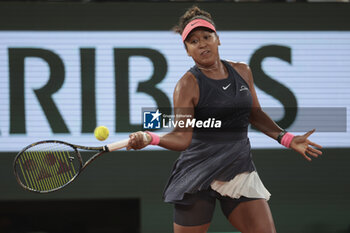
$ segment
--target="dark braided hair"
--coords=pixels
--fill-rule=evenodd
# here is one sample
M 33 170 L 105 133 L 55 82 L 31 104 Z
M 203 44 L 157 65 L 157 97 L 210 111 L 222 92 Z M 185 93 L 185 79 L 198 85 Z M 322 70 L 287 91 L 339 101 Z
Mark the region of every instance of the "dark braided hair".
M 181 35 L 184 29 L 188 23 L 195 19 L 203 19 L 209 22 L 215 26 L 215 25 L 210 14 L 210 13 L 200 9 L 200 8 L 196 6 L 193 6 L 190 8 L 180 17 L 178 25 L 177 25 L 173 27 L 173 31 L 180 34 Z

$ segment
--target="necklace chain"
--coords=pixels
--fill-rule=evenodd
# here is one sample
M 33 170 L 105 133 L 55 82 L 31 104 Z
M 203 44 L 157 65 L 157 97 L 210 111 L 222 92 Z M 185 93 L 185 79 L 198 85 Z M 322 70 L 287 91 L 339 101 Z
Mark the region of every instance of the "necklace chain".
M 196 63 L 197 67 L 202 70 L 210 71 L 215 70 L 215 69 L 220 70 L 220 63 L 218 67 L 208 68 L 201 67 L 200 65 Z
M 207 68 L 201 67 L 197 65 L 198 68 L 202 70 L 207 70 L 208 71 L 216 69 L 220 69 L 215 67 L 213 68 Z

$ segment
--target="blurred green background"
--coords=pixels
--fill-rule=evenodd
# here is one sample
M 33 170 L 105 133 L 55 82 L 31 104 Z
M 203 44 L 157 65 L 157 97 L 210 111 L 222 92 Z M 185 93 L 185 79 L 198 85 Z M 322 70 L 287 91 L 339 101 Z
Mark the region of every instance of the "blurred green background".
M 172 226 L 172 205 L 162 202 L 162 191 L 169 175 L 173 163 L 179 154 L 175 152 L 163 151 L 122 151 L 105 154 L 90 166 L 71 184 L 63 190 L 49 194 L 38 194 L 25 191 L 17 184 L 13 175 L 12 164 L 15 153 L 0 153 L 0 186 L 2 191 L 0 195 L 0 216 L 26 212 L 27 216 L 37 212 L 37 208 L 45 209 L 45 215 L 55 217 L 57 203 L 54 201 L 61 201 L 61 208 L 67 208 L 66 215 L 91 223 L 91 219 L 107 213 L 113 217 L 115 222 L 121 219 L 123 224 L 130 223 L 130 228 L 139 225 L 143 232 L 171 232 Z M 324 155 L 318 159 L 314 159 L 311 163 L 292 151 L 286 150 L 254 150 L 253 155 L 259 174 L 265 185 L 272 194 L 269 202 L 278 232 L 333 233 L 342 233 L 349 232 L 350 188 L 350 177 L 348 166 L 350 160 L 349 149 L 323 149 Z M 215 232 L 229 232 L 233 229 L 226 220 L 218 205 L 210 231 Z M 109 200 L 111 203 L 103 206 L 95 204 L 102 200 Z M 29 201 L 36 201 L 37 205 L 27 207 Z M 72 201 L 76 201 L 74 209 L 70 208 Z M 75 209 L 76 216 L 68 212 Z M 129 205 L 122 205 L 123 201 L 127 201 Z M 64 201 L 70 201 L 66 205 Z

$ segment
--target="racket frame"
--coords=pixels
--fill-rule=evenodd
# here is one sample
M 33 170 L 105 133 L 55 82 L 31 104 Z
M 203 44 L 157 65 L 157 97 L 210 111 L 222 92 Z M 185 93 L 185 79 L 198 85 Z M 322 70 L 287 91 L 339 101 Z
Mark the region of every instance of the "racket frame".
M 110 151 L 107 145 L 106 146 L 98 147 L 94 147 L 82 146 L 73 144 L 58 140 L 46 140 L 42 141 L 39 141 L 31 144 L 22 149 L 16 156 L 13 163 L 14 173 L 16 179 L 20 186 L 26 190 L 38 193 L 49 193 L 54 192 L 65 187 L 74 181 L 79 175 L 86 167 L 88 165 L 93 161 L 100 156 L 105 152 L 109 152 Z M 30 148 L 40 144 L 44 144 L 45 143 L 54 143 L 67 145 L 73 149 L 79 162 L 79 166 L 78 170 L 74 176 L 67 182 L 61 186 L 58 187 L 50 190 L 36 190 L 26 186 L 22 182 L 17 173 L 17 170 L 16 165 L 17 161 L 24 152 Z M 89 151 L 98 151 L 98 153 L 97 153 L 90 158 L 83 164 L 83 160 L 81 155 L 78 149 L 80 149 Z

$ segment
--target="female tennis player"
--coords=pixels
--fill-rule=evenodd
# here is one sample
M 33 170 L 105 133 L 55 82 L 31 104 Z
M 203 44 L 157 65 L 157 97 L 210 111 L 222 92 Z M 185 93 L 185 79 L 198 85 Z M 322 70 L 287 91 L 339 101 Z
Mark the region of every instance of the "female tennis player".
M 221 60 L 219 55 L 218 48 L 220 42 L 211 14 L 196 7 L 192 7 L 181 17 L 175 29 L 181 36 L 187 52 L 192 58 L 195 64 L 178 82 L 175 88 L 173 97 L 174 113 L 178 116 L 175 120 L 209 119 L 214 117 L 222 120 L 221 128 L 216 130 L 202 130 L 197 127 L 192 129 L 176 127 L 172 132 L 162 136 L 149 132 L 138 132 L 130 134 L 128 149 L 141 149 L 149 144 L 156 145 L 172 150 L 183 151 L 174 166 L 164 192 L 164 202 L 174 203 L 174 233 L 205 233 L 209 227 L 217 198 L 220 202 L 222 211 L 233 226 L 243 233 L 269 233 L 276 232 L 272 216 L 267 201 L 271 197 L 259 177 L 252 160 L 250 143 L 247 135 L 247 131 L 249 123 L 268 136 L 276 140 L 283 145 L 296 151 L 310 161 L 312 156 L 316 158 L 323 153 L 317 149 L 322 146 L 307 140 L 314 130 L 310 131 L 303 135 L 296 136 L 282 129 L 261 109 L 254 86 L 253 76 L 249 67 L 243 63 Z M 148 140 L 144 141 L 145 134 Z

